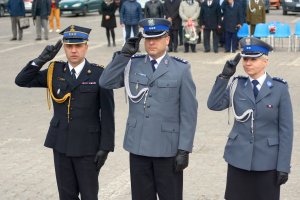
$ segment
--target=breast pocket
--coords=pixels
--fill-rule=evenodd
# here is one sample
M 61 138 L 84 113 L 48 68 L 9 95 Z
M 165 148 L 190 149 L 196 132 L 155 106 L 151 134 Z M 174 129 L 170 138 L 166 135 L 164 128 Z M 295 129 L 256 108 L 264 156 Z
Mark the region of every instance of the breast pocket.
M 142 89 L 148 86 L 148 79 L 149 78 L 138 75 L 134 75 L 130 77 L 130 89 L 132 94 L 135 95 Z
M 68 86 L 68 84 L 64 81 L 63 81 L 57 80 L 59 81 L 54 81 L 52 85 L 53 85 L 52 91 L 53 89 L 53 94 L 54 94 L 56 98 L 62 98 L 66 93 Z
M 80 92 L 83 93 L 94 93 L 98 91 L 98 85 L 96 84 L 90 85 L 86 84 L 88 85 L 81 85 L 80 88 Z
M 175 97 L 177 93 L 176 94 L 177 88 L 177 80 L 158 80 L 157 84 L 158 88 L 158 94 L 157 92 L 158 100 L 162 102 L 168 101 L 171 97 Z

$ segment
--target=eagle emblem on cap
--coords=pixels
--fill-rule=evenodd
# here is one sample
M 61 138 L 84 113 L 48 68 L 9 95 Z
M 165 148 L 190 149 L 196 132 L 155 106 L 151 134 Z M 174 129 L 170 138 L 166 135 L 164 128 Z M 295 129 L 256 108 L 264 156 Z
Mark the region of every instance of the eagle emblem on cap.
M 70 30 L 70 32 L 75 32 L 75 28 L 74 25 L 71 25 Z
M 148 25 L 150 26 L 154 26 L 155 25 L 154 20 L 155 19 L 148 19 Z
M 245 39 L 246 45 L 250 45 L 251 43 L 251 39 L 249 38 L 247 38 Z

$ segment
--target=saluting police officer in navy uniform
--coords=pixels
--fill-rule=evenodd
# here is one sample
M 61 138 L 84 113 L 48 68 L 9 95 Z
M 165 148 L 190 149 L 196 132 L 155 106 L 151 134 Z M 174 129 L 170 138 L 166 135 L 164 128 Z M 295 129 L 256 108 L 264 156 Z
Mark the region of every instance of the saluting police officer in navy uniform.
M 254 37 L 246 37 L 241 40 L 242 53 L 237 55 L 234 60 L 227 61 L 222 72 L 217 78 L 208 99 L 208 108 L 217 111 L 223 110 L 231 106 L 234 117 L 234 123 L 225 147 L 224 159 L 228 163 L 227 182 L 225 196 L 225 200 L 279 200 L 280 196 L 280 185 L 285 183 L 288 179 L 288 174 L 290 171 L 290 165 L 292 149 L 293 133 L 293 115 L 291 101 L 286 81 L 279 78 L 272 77 L 265 71 L 268 64 L 268 53 L 273 50 L 270 45 Z M 235 73 L 237 65 L 241 57 L 244 70 L 249 77 L 238 76 L 234 78 L 231 84 L 227 87 L 230 77 Z
M 99 81 L 100 86 L 109 89 L 125 87 L 129 100 L 129 110 L 126 131 L 124 141 L 124 149 L 130 152 L 130 165 L 132 200 L 156 200 L 157 196 L 162 200 L 182 200 L 183 176 L 183 171 L 188 165 L 189 154 L 192 150 L 197 118 L 197 111 L 196 88 L 193 82 L 189 63 L 181 59 L 169 56 L 166 52 L 170 39 L 168 33 L 171 24 L 167 19 L 150 18 L 141 20 L 139 24 L 144 30 L 135 37 L 129 39 L 125 44 L 121 51 L 116 53 L 112 61 L 105 69 Z M 146 38 L 144 43 L 147 55 L 134 55 L 138 49 L 141 37 Z
M 85 58 L 88 48 L 87 42 L 91 29 L 72 25 L 60 33 L 63 35 L 63 43 L 60 39 L 55 46 L 51 45 L 47 46 L 38 58 L 31 60 L 17 76 L 15 81 L 18 86 L 25 87 L 42 87 L 46 88 L 53 101 L 54 115 L 51 121 L 45 143 L 45 146 L 53 149 L 56 176 L 60 199 L 63 200 L 79 199 L 79 193 L 82 200 L 96 200 L 98 195 L 99 186 L 98 181 L 99 170 L 103 166 L 109 151 L 114 151 L 114 108 L 113 91 L 99 87 L 98 82 L 103 70 L 103 68 L 96 64 L 89 63 Z M 63 44 L 68 62 L 52 62 L 47 69 L 41 70 L 42 66 L 47 62 L 53 59 L 60 49 Z

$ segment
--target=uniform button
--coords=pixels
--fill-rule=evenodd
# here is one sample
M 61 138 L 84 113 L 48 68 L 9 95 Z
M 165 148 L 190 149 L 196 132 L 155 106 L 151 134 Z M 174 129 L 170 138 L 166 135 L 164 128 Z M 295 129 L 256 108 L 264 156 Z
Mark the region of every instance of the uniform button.
M 148 114 L 146 117 L 147 118 L 149 118 Z
M 150 105 L 147 105 L 147 108 L 150 108 Z
M 72 117 L 70 117 L 69 120 L 72 120 Z
M 71 98 L 72 101 L 76 100 L 74 99 L 76 98 Z
M 71 110 L 73 110 L 72 106 L 70 109 Z
M 149 97 L 152 97 L 152 94 L 149 94 Z
M 152 84 L 151 82 L 150 87 L 153 87 L 153 83 Z

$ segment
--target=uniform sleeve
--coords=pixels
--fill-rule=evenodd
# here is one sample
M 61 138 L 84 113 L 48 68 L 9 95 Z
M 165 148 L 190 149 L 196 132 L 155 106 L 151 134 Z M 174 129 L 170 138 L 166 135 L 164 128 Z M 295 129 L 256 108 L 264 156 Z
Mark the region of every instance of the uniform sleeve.
M 112 151 L 114 151 L 115 132 L 114 111 L 114 97 L 113 92 L 112 90 L 108 90 L 100 87 L 100 105 L 101 111 L 100 109 L 101 115 L 100 113 L 101 121 L 101 129 L 100 148 L 101 150 Z
M 217 78 L 210 94 L 207 103 L 207 105 L 210 110 L 218 111 L 223 110 L 229 107 L 229 90 L 227 87 L 229 80 L 227 79 L 223 79 L 219 77 L 217 77 Z
M 108 89 L 116 89 L 124 86 L 124 70 L 126 66 L 130 59 L 129 57 L 123 56 L 123 55 L 119 53 L 115 53 L 113 59 L 104 70 L 99 80 L 99 86 Z
M 281 90 L 283 91 L 283 92 L 280 99 L 279 116 L 279 150 L 277 167 L 277 171 L 280 171 L 289 173 L 290 171 L 290 166 L 292 149 L 293 137 L 293 114 L 291 101 L 289 92 L 288 91 L 287 87 Z
M 180 129 L 179 142 L 178 149 L 184 150 L 192 153 L 193 143 L 196 128 L 197 120 L 198 103 L 196 97 L 196 87 L 192 78 L 190 67 L 184 72 L 182 79 L 180 90 Z
M 21 71 L 16 77 L 15 80 L 16 85 L 20 86 L 21 87 L 47 87 L 47 69 L 45 70 L 40 71 L 41 67 L 33 65 L 31 60 Z

